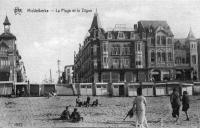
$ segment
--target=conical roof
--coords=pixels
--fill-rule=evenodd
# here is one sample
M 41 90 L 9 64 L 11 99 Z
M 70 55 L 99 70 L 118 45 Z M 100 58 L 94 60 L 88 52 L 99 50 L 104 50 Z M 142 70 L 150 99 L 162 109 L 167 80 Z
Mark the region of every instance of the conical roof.
M 4 25 L 11 25 L 9 21 L 7 15 L 3 24 Z
M 193 33 L 191 27 L 190 30 L 188 34 L 187 39 L 195 39 L 195 37 Z
M 93 20 L 91 25 L 90 30 L 94 28 L 98 28 L 96 29 L 101 28 L 102 28 L 101 25 L 97 11 L 94 13 L 94 15 Z

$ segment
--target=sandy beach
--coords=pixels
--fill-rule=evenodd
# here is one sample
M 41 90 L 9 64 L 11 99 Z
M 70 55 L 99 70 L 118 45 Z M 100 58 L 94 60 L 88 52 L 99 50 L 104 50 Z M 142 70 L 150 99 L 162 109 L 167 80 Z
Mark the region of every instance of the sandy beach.
M 32 127 L 94 127 L 130 127 L 135 128 L 135 117 L 131 118 L 128 117 L 124 122 L 123 120 L 128 110 L 132 107 L 132 103 L 135 97 L 92 97 L 91 100 L 99 99 L 100 106 L 96 107 L 78 107 L 78 110 L 84 118 L 84 121 L 79 123 L 72 123 L 58 119 L 61 113 L 65 108 L 66 105 L 71 105 L 69 109 L 72 112 L 75 105 L 75 98 L 77 97 L 71 96 L 59 96 L 50 98 L 42 97 L 31 97 L 9 98 L 4 97 L 0 98 L 0 128 L 25 127 L 27 128 Z M 190 121 L 184 121 L 186 118 L 182 110 L 180 113 L 180 123 L 174 123 L 174 120 L 171 115 L 171 108 L 169 102 L 169 97 L 147 97 L 148 104 L 147 109 L 147 118 L 150 128 L 159 128 L 162 126 L 165 128 L 197 128 L 199 109 L 198 111 L 198 106 L 200 106 L 200 96 L 195 96 L 190 97 L 191 101 L 189 112 Z M 85 100 L 86 100 L 86 97 L 80 97 Z

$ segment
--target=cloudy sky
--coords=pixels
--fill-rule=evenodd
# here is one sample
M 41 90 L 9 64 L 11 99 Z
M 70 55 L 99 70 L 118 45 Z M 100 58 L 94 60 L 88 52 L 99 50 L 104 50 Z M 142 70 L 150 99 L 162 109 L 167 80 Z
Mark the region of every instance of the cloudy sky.
M 85 36 L 91 24 L 94 13 L 97 7 L 101 23 L 104 29 L 112 28 L 116 24 L 126 24 L 131 26 L 141 20 L 166 20 L 170 26 L 176 38 L 182 38 L 186 37 L 191 26 L 194 34 L 198 38 L 200 38 L 200 0 L 126 0 L 0 0 L 0 32 L 3 33 L 3 23 L 6 13 L 11 23 L 11 31 L 17 38 L 16 43 L 26 67 L 28 79 L 32 82 L 41 82 L 45 77 L 49 79 L 49 70 L 52 70 L 53 79 L 56 81 L 58 76 L 57 71 L 57 60 L 61 59 L 61 70 L 65 65 L 69 65 L 73 64 L 73 52 L 78 50 L 78 44 L 83 42 Z M 82 10 L 82 8 L 93 11 L 88 13 L 82 12 L 75 12 L 71 13 L 63 12 L 58 13 L 54 11 L 61 9 L 70 10 L 74 9 Z M 38 9 L 55 10 L 47 13 L 35 13 L 27 12 L 27 9 Z M 14 7 L 18 7 L 22 9 L 22 15 L 14 15 Z

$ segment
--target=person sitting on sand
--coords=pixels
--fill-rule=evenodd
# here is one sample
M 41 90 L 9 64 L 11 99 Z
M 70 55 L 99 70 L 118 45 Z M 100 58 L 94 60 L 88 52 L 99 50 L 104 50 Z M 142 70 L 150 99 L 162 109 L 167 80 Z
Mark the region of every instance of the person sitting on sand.
M 135 108 L 136 120 L 136 128 L 139 126 L 139 128 L 144 127 L 148 128 L 148 126 L 145 114 L 146 112 L 146 103 L 147 105 L 146 100 L 147 99 L 143 96 L 142 95 L 142 88 L 140 87 L 141 88 L 137 88 L 137 96 L 134 101 L 133 104 L 133 109 L 135 106 L 136 110 Z
M 189 120 L 189 118 L 187 112 L 189 108 L 189 97 L 187 91 L 185 91 L 183 92 L 182 103 L 182 111 L 186 112 L 185 113 L 187 118 L 186 119 L 188 122 Z
M 172 94 L 170 96 L 170 100 L 172 108 L 172 116 L 176 118 L 176 123 L 178 121 L 179 117 L 179 112 L 181 104 L 179 93 L 177 88 L 174 88 Z
M 79 95 L 76 99 L 76 107 L 81 107 L 82 105 L 82 103 L 80 98 Z
M 74 110 L 71 115 L 71 121 L 74 122 L 80 122 L 78 121 L 83 120 L 83 117 L 81 117 L 79 111 L 78 113 L 77 108 L 74 108 Z
M 89 107 L 90 103 L 90 98 L 91 97 L 87 96 L 86 105 L 86 107 Z
M 70 120 L 70 113 L 68 109 L 68 106 L 66 106 L 66 108 L 62 113 L 60 118 L 63 120 Z
M 98 106 L 98 100 L 97 98 L 94 102 L 93 100 L 92 106 Z

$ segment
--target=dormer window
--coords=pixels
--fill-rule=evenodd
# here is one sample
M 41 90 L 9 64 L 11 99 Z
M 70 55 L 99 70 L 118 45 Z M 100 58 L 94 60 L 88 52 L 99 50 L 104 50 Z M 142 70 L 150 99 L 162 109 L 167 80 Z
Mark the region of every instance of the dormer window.
M 123 32 L 118 32 L 118 39 L 124 39 L 125 37 Z
M 134 32 L 131 32 L 131 36 L 130 37 L 131 39 L 135 39 L 135 35 Z
M 112 33 L 110 32 L 108 32 L 108 39 L 112 39 Z

